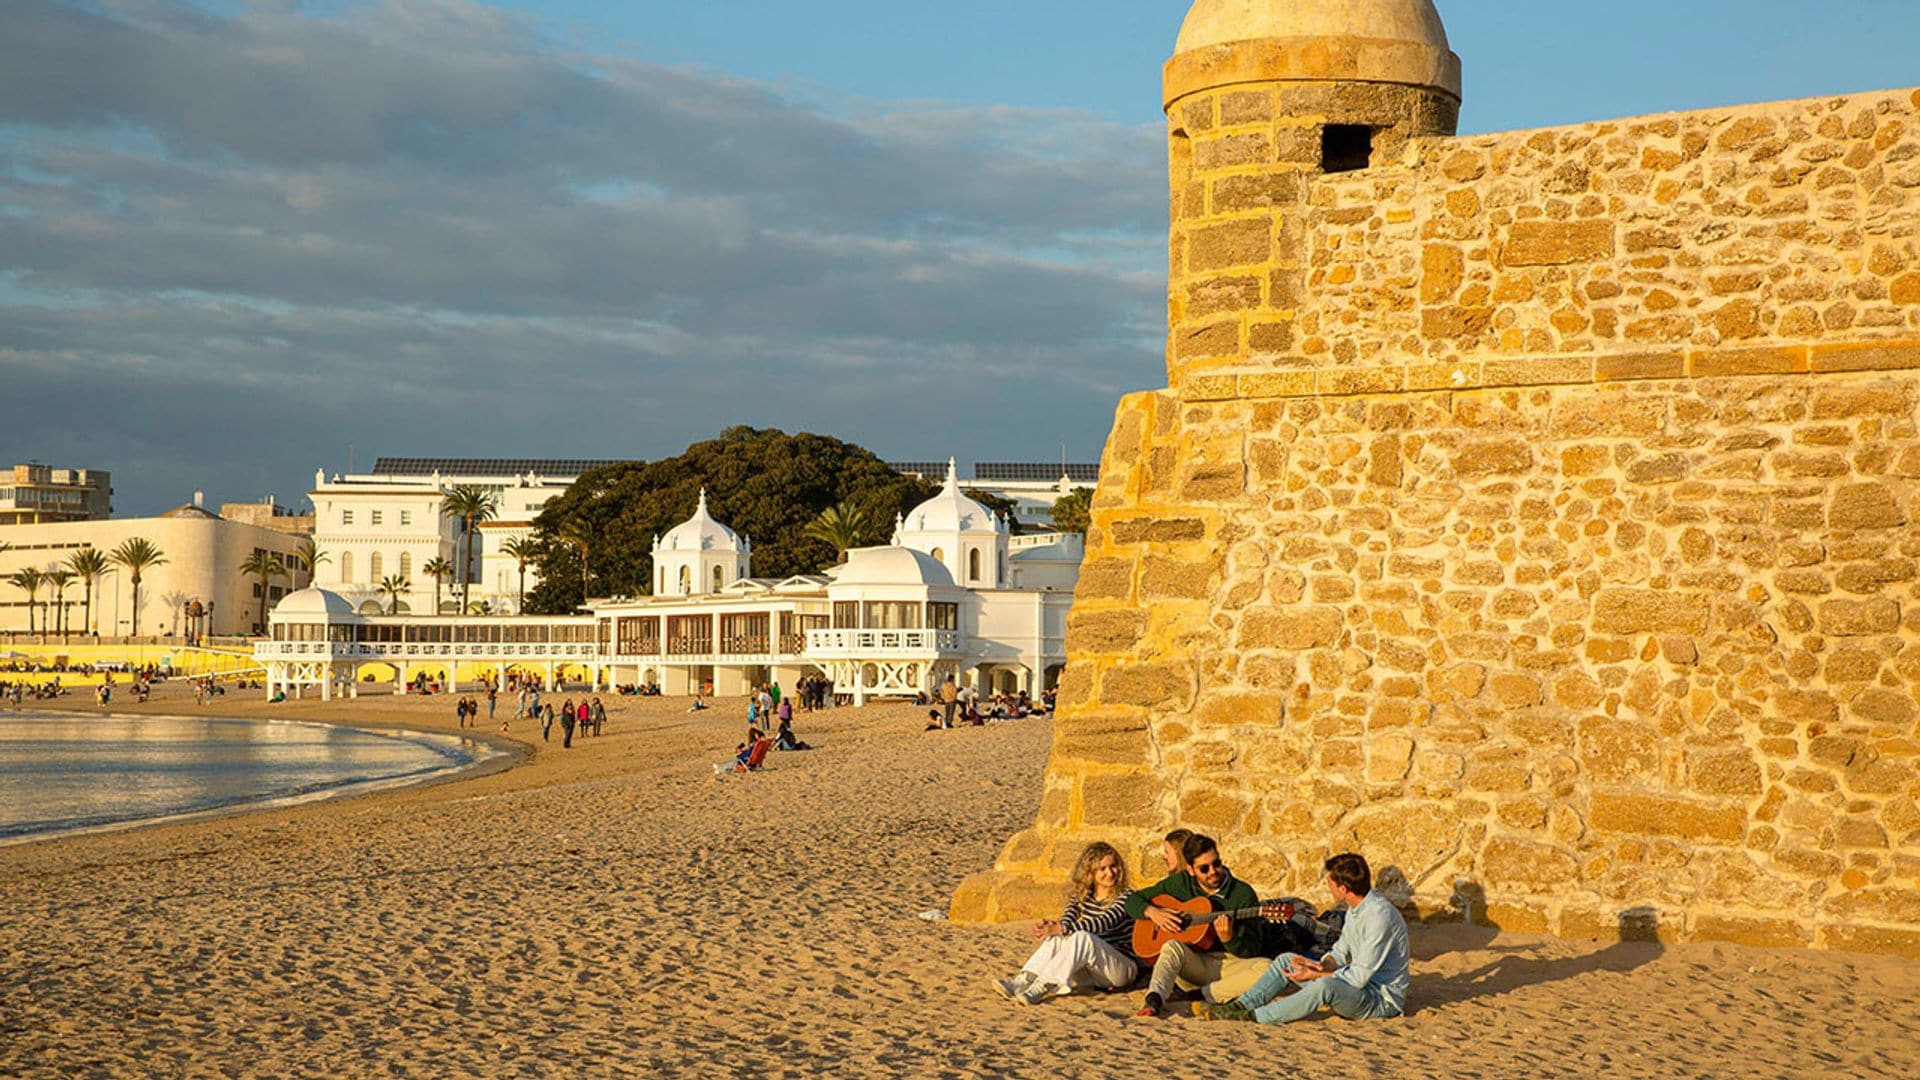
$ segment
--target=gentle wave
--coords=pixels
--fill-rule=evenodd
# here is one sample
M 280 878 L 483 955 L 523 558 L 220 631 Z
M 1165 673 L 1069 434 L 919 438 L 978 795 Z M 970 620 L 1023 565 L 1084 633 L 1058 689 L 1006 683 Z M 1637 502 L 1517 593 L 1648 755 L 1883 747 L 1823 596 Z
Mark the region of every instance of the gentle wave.
M 474 766 L 500 754 L 486 744 L 458 736 L 402 731 L 380 731 L 297 721 L 47 713 L 0 714 L 0 844 L 205 815 L 237 808 L 288 805 L 408 784 Z

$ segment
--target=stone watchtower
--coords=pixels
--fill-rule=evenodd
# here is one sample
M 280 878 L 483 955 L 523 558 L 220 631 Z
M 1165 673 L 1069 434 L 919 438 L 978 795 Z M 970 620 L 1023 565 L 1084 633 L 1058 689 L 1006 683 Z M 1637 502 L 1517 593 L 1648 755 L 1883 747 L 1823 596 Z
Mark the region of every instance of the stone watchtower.
M 1177 390 L 1192 376 L 1244 370 L 1296 350 L 1298 308 L 1311 283 L 1304 210 L 1313 177 L 1402 161 L 1413 138 L 1454 134 L 1461 100 L 1461 67 L 1431 0 L 1201 0 L 1190 10 L 1164 74 L 1163 96 L 1170 134 L 1169 382 Z
M 1168 389 L 1123 398 L 1105 452 L 1072 613 L 1043 796 L 1034 820 L 954 896 L 954 917 L 986 921 L 1051 913 L 1076 854 L 1092 839 L 1115 843 L 1145 876 L 1164 830 L 1185 826 L 1218 835 L 1237 874 L 1266 893 L 1312 893 L 1330 851 L 1364 852 L 1391 897 L 1423 915 L 1576 936 L 1728 939 L 1920 953 L 1920 323 L 1920 94 L 1911 89 L 1456 138 L 1461 71 L 1431 0 L 1197 0 L 1164 72 L 1170 153 Z

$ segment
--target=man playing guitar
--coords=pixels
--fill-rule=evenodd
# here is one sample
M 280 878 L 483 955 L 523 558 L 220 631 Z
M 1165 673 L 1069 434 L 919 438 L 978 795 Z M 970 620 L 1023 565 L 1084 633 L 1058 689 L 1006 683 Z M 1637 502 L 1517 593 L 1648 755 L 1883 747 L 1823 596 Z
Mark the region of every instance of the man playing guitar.
M 1266 972 L 1269 962 L 1260 955 L 1261 936 L 1254 920 L 1237 921 L 1225 915 L 1214 920 L 1214 933 L 1221 944 L 1217 950 L 1202 951 L 1179 941 L 1167 941 L 1154 964 L 1148 992 L 1138 1016 L 1159 1016 L 1179 981 L 1201 988 L 1208 1000 L 1232 1000 Z M 1149 921 L 1169 935 L 1186 929 L 1189 923 L 1180 912 L 1153 905 L 1157 896 L 1185 902 L 1205 897 L 1219 911 L 1253 908 L 1259 904 L 1255 889 L 1231 876 L 1212 837 L 1196 834 L 1185 839 L 1181 853 L 1188 870 L 1175 871 L 1153 886 L 1132 893 L 1125 902 L 1128 915 Z

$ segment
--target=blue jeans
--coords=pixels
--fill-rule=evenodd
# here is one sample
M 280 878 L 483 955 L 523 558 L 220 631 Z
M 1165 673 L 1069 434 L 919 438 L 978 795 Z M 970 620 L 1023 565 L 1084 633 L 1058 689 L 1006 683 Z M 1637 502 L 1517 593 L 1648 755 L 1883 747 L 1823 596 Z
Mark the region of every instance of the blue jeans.
M 1297 954 L 1287 953 L 1276 958 L 1257 982 L 1237 1000 L 1240 1005 L 1252 1011 L 1257 1021 L 1264 1024 L 1293 1022 L 1308 1017 L 1323 1007 L 1329 1007 L 1338 1015 L 1347 1019 L 1368 1019 L 1389 1017 L 1398 1014 L 1376 996 L 1333 976 L 1296 984 L 1291 977 L 1294 962 L 1305 959 Z M 1298 985 L 1296 992 L 1284 998 L 1279 994 L 1290 985 Z

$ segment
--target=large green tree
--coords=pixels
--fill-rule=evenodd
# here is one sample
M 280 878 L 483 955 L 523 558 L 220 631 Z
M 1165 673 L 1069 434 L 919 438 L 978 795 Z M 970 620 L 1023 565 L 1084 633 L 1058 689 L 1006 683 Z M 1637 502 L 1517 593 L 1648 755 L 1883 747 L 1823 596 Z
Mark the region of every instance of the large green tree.
M 874 523 L 873 543 L 886 543 L 896 517 L 937 492 L 938 486 L 897 473 L 868 450 L 827 436 L 743 427 L 728 428 L 719 438 L 695 444 L 676 457 L 607 467 L 583 474 L 568 491 L 549 501 L 534 525 L 539 583 L 525 597 L 529 613 L 560 613 L 574 610 L 585 591 L 587 564 L 576 545 L 561 539 L 569 530 L 594 537 L 590 552 L 594 596 L 643 595 L 652 593 L 651 545 L 655 538 L 691 516 L 704 486 L 712 516 L 752 540 L 752 574 L 772 578 L 819 571 L 836 561 L 834 545 L 805 533 L 808 525 L 825 509 L 844 503 Z
M 1087 487 L 1078 487 L 1063 495 L 1053 504 L 1050 515 L 1052 523 L 1057 529 L 1085 534 L 1090 526 L 1090 505 L 1095 490 Z

